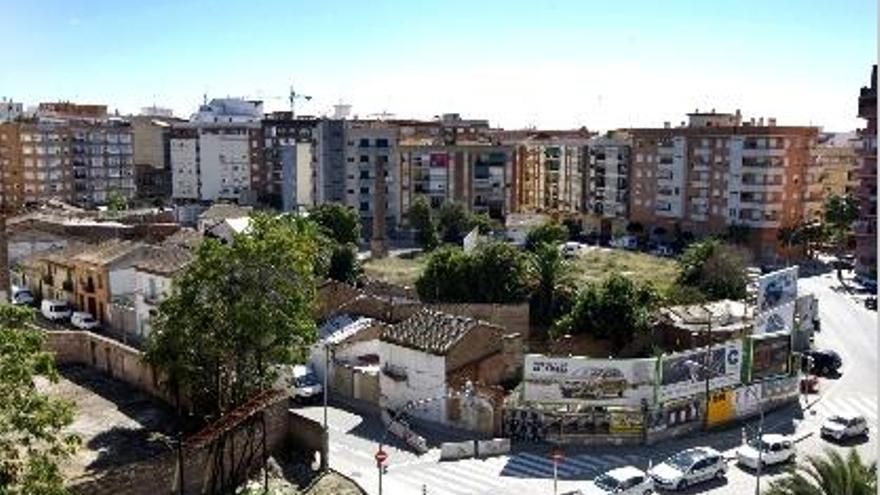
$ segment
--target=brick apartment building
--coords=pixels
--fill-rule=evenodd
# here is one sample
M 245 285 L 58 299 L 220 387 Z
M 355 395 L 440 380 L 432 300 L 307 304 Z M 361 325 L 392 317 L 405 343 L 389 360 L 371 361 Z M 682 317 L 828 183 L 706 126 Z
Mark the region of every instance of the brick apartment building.
M 870 86 L 861 88 L 858 103 L 858 116 L 866 121 L 866 128 L 860 131 L 861 140 L 859 177 L 860 185 L 858 190 L 859 212 L 859 219 L 855 226 L 857 259 L 856 268 L 857 273 L 870 276 L 876 279 L 877 268 L 877 224 L 876 220 L 877 204 L 876 196 L 877 182 L 877 66 L 873 65 Z
M 20 117 L 13 121 L 0 124 L 0 163 L 3 173 L 0 183 L 1 200 L 9 207 L 15 208 L 24 204 L 52 199 L 59 199 L 83 206 L 104 205 L 113 192 L 128 198 L 133 197 L 135 189 L 133 167 L 132 131 L 129 124 L 118 117 L 109 116 L 105 105 L 82 105 L 64 102 L 41 104 L 34 115 Z
M 689 121 L 678 127 L 631 129 L 633 145 L 630 204 L 630 220 L 644 225 L 648 232 L 658 237 L 670 236 L 675 232 L 689 232 L 698 237 L 726 233 L 731 226 L 748 227 L 748 243 L 758 259 L 775 260 L 781 255 L 777 232 L 782 227 L 796 224 L 805 218 L 806 175 L 812 162 L 811 151 L 818 135 L 818 128 L 777 126 L 774 119 L 743 122 L 740 113 L 688 113 Z

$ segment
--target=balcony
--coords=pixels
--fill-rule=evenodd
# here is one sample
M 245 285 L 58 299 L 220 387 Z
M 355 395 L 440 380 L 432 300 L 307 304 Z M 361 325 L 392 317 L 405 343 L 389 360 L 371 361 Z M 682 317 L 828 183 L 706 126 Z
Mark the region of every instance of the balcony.
M 74 290 L 74 285 L 72 280 L 64 280 L 62 284 L 63 291 L 64 290 L 68 292 L 73 292 Z

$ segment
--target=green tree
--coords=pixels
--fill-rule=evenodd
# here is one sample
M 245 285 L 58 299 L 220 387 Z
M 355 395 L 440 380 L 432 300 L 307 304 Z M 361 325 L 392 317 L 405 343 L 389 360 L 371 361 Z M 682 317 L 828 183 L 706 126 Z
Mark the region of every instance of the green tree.
M 853 222 L 858 219 L 858 206 L 854 198 L 848 195 L 844 196 L 833 195 L 826 200 L 824 211 L 824 221 L 827 227 L 828 234 L 835 247 L 838 256 L 842 256 L 846 251 L 848 240 Z M 837 264 L 837 277 L 842 280 L 842 270 L 841 265 Z
M 548 222 L 531 229 L 527 234 L 525 245 L 527 251 L 535 252 L 541 244 L 549 244 L 555 247 L 559 244 L 568 240 L 568 229 L 559 223 L 553 222 Z
M 737 224 L 728 225 L 726 236 L 725 234 L 725 240 L 729 243 L 737 245 L 747 245 L 751 235 L 751 229 L 749 226 Z
M 161 302 L 148 341 L 146 359 L 162 373 L 163 383 L 175 398 L 179 407 L 188 402 L 196 419 L 207 421 L 219 416 L 272 385 L 276 377 L 277 365 L 302 362 L 316 335 L 312 313 L 315 294 L 315 268 L 320 256 L 318 228 L 314 222 L 291 215 L 276 217 L 258 214 L 251 217 L 251 228 L 247 234 L 236 235 L 232 243 L 226 245 L 209 238 L 200 245 L 195 258 L 175 279 L 171 294 Z
M 792 250 L 796 247 L 804 245 L 806 241 L 805 233 L 801 224 L 796 224 L 782 227 L 777 231 L 777 238 L 785 253 L 786 258 L 790 263 Z
M 472 228 L 472 223 L 470 215 L 462 203 L 455 201 L 446 201 L 441 206 L 438 215 L 438 228 L 441 240 L 445 243 L 456 244 L 460 244 L 465 236 Z
M 407 215 L 410 227 L 415 230 L 415 242 L 425 251 L 430 251 L 436 248 L 439 243 L 435 226 L 432 219 L 430 203 L 425 196 L 421 195 L 416 197 L 410 207 Z
M 450 246 L 439 249 L 431 255 L 423 272 L 416 282 L 416 288 L 423 301 L 438 302 L 507 303 L 524 301 L 528 295 L 528 274 L 524 254 L 505 243 L 489 242 L 481 245 L 471 253 L 465 253 L 459 248 Z
M 113 190 L 109 193 L 107 199 L 107 211 L 112 216 L 116 216 L 120 213 L 128 209 L 128 200 L 121 192 Z
M 845 458 L 838 452 L 827 448 L 824 456 L 811 455 L 807 457 L 806 462 L 800 464 L 783 477 L 772 482 L 765 494 L 772 495 L 872 495 L 877 494 L 877 464 L 864 462 L 856 449 L 851 449 Z
M 620 350 L 638 335 L 649 330 L 651 318 L 660 300 L 659 295 L 650 284 L 640 283 L 617 274 L 613 274 L 600 283 L 591 282 L 576 295 L 571 310 L 557 321 L 556 328 L 558 332 L 572 334 L 587 333 L 598 339 L 609 339 L 616 351 Z
M 533 282 L 533 289 L 530 301 L 530 313 L 532 321 L 544 325 L 548 325 L 565 310 L 570 300 L 571 281 L 569 264 L 556 246 L 549 244 L 540 244 L 535 251 L 529 255 L 529 266 Z
M 27 328 L 27 323 L 34 319 L 31 310 L 0 304 L 0 406 L 0 493 L 14 495 L 59 495 L 67 493 L 57 463 L 72 454 L 79 445 L 79 438 L 63 431 L 74 419 L 73 403 L 52 398 L 38 391 L 34 380 L 38 375 L 54 383 L 59 379 L 52 355 L 44 349 L 45 338 L 42 332 Z
M 325 234 L 336 242 L 342 244 L 353 244 L 357 245 L 361 238 L 361 224 L 357 213 L 351 208 L 339 203 L 326 203 L 313 208 L 309 212 L 309 217 L 317 223 Z
M 332 247 L 327 276 L 332 279 L 350 284 L 354 284 L 358 279 L 362 273 L 362 267 L 357 257 L 357 249 L 355 245 L 335 243 Z
M 692 244 L 683 252 L 678 261 L 679 267 L 678 284 L 699 289 L 709 300 L 728 299 L 742 299 L 746 294 L 746 287 L 748 282 L 747 271 L 750 261 L 750 256 L 747 250 L 737 246 L 733 246 L 717 239 L 707 239 Z

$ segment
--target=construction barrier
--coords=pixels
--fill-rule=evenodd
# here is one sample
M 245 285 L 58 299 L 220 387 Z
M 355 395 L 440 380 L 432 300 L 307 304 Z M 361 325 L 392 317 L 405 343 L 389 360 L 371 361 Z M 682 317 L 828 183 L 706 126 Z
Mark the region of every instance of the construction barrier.
M 509 438 L 496 438 L 494 439 L 477 441 L 476 456 L 483 457 L 508 454 L 511 446 Z
M 446 442 L 441 444 L 441 449 L 440 460 L 456 460 L 470 458 L 474 457 L 476 452 L 475 447 L 477 442 L 473 441 L 466 441 L 462 442 Z

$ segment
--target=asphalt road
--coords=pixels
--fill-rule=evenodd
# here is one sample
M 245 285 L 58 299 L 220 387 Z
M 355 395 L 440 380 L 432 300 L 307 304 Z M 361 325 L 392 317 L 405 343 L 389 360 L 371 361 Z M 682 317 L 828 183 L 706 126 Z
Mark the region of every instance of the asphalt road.
M 840 353 L 843 363 L 841 376 L 833 380 L 822 379 L 819 397 L 812 396 L 806 401 L 766 414 L 764 430 L 794 435 L 798 440 L 798 456 L 820 452 L 826 448 L 845 450 L 853 446 L 870 460 L 877 459 L 877 313 L 864 308 L 862 300 L 843 291 L 832 273 L 800 280 L 801 291 L 815 293 L 819 298 L 822 331 L 816 338 L 817 347 L 834 349 Z M 434 449 L 422 456 L 415 455 L 391 437 L 384 449 L 389 454 L 388 471 L 383 477 L 383 493 L 396 495 L 421 494 L 455 495 L 478 494 L 553 494 L 553 467 L 544 446 L 530 446 L 507 455 L 488 459 L 439 462 L 439 451 Z M 644 468 L 682 449 L 697 445 L 710 445 L 731 456 L 741 442 L 742 430 L 737 426 L 725 430 L 688 436 L 647 447 L 614 447 L 567 449 L 565 460 L 559 467 L 558 494 L 577 489 L 601 472 L 627 463 Z M 334 407 L 330 412 L 330 465 L 356 480 L 371 494 L 378 493 L 378 471 L 373 457 L 384 430 L 376 420 Z M 829 414 L 846 410 L 856 411 L 866 415 L 873 426 L 869 439 L 852 442 L 844 446 L 833 445 L 817 436 L 819 424 Z M 683 493 L 702 493 L 716 495 L 735 495 L 755 493 L 755 474 L 731 463 L 726 480 L 695 487 Z M 784 468 L 769 469 L 762 478 L 763 487 L 784 473 Z M 303 413 L 320 421 L 322 417 L 321 407 L 305 407 Z M 757 419 L 741 426 L 752 430 L 757 427 Z

